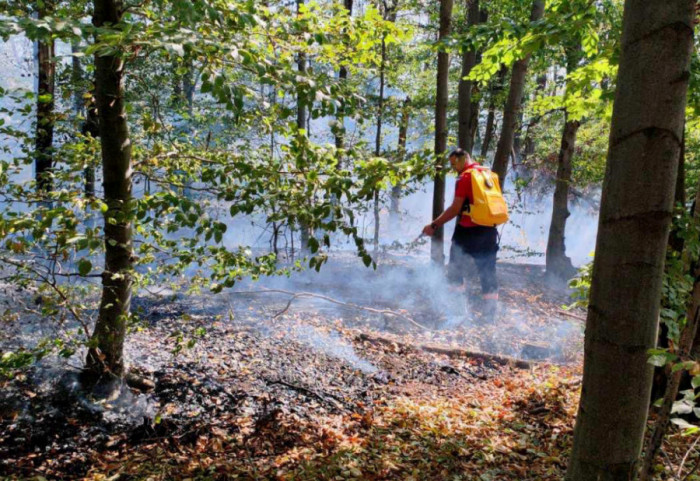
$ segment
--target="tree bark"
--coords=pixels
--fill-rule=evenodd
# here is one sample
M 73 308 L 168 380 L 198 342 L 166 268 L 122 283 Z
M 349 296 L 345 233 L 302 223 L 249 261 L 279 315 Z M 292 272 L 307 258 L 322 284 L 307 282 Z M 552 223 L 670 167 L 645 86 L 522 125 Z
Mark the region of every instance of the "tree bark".
M 71 52 L 73 55 L 71 61 L 71 76 L 72 98 L 72 106 L 74 114 L 76 118 L 80 117 L 84 110 L 84 101 L 83 96 L 84 90 L 78 86 L 83 78 L 84 74 L 80 59 L 77 55 L 80 51 L 80 44 L 79 40 L 73 39 L 71 42 Z
M 540 114 L 533 119 L 529 120 L 526 130 L 521 155 L 523 162 L 526 158 L 534 153 L 535 143 L 532 137 L 532 131 L 539 123 L 542 117 Z M 535 98 L 546 89 L 547 81 L 547 77 L 546 73 L 537 77 L 537 86 L 533 97 Z M 568 70 L 572 71 L 574 67 Z
M 73 110 L 77 119 L 85 112 L 85 118 L 81 126 L 81 133 L 84 135 L 89 135 L 96 138 L 99 134 L 98 127 L 97 112 L 92 98 L 94 94 L 94 86 L 90 92 L 90 100 L 86 108 L 86 103 L 84 97 L 84 90 L 79 85 L 83 79 L 84 73 L 79 56 L 74 55 L 72 59 L 71 78 L 71 82 L 73 90 Z M 94 163 L 89 163 L 84 170 L 84 193 L 88 196 L 94 196 L 95 192 L 94 184 L 95 180 L 95 172 Z M 72 53 L 75 54 L 80 51 L 80 46 L 78 41 L 74 40 L 71 44 Z
M 546 252 L 546 273 L 557 278 L 566 280 L 572 277 L 576 271 L 572 264 L 571 259 L 566 256 L 565 237 L 566 221 L 570 214 L 568 210 L 568 196 L 572 170 L 572 160 L 574 152 L 577 131 L 580 125 L 580 121 L 571 121 L 567 119 L 564 125 L 558 159 L 558 165 L 551 221 Z
M 576 271 L 572 264 L 571 260 L 566 254 L 565 238 L 566 222 L 570 214 L 568 210 L 568 201 L 569 185 L 571 181 L 573 155 L 574 155 L 576 137 L 580 122 L 576 120 L 570 120 L 568 112 L 566 112 L 559 153 L 551 221 L 546 252 L 546 269 L 547 275 L 558 279 L 567 280 L 574 276 Z M 567 48 L 567 73 L 574 72 L 581 56 L 580 44 L 575 46 Z M 538 90 L 543 91 L 546 85 L 546 76 L 541 76 L 538 80 Z
M 335 138 L 335 145 L 338 152 L 344 148 L 344 137 L 345 131 L 344 124 L 345 102 L 341 98 L 337 116 L 336 117 Z M 345 65 L 342 65 L 339 70 L 339 81 L 343 84 L 347 79 L 348 75 L 348 71 Z M 349 18 L 352 16 L 353 0 L 344 0 L 343 4 L 348 13 Z M 340 166 L 340 158 L 339 160 L 339 168 Z
M 55 73 L 55 45 L 52 39 L 37 41 L 38 79 L 38 85 L 36 109 L 37 121 L 35 135 L 35 178 L 37 191 L 46 193 L 52 191 L 53 183 L 51 172 L 53 167 L 53 157 L 52 153 L 54 129 Z M 50 1 L 38 2 L 38 16 L 40 20 L 51 14 L 52 5 Z
M 306 103 L 300 88 L 297 92 L 297 127 L 300 131 L 303 130 L 308 137 L 307 124 L 307 112 Z M 307 250 L 310 237 L 311 236 L 310 227 L 306 225 L 300 225 L 300 238 L 301 250 Z M 297 70 L 302 77 L 306 71 L 306 52 L 299 52 L 297 59 Z M 304 0 L 296 0 L 297 14 L 299 16 L 301 5 L 304 5 Z
M 432 211 L 433 219 L 438 217 L 444 209 L 445 195 L 445 181 L 442 171 L 445 165 L 444 155 L 447 144 L 447 134 L 448 75 L 449 61 L 449 54 L 442 49 L 438 54 L 437 65 L 437 77 L 435 123 L 435 140 L 434 151 L 436 158 L 436 167 L 438 171 L 434 179 L 434 186 Z M 442 40 L 450 34 L 450 27 L 453 4 L 453 0 L 440 0 L 440 20 L 438 41 Z M 440 266 L 444 265 L 444 228 L 440 225 L 431 239 L 431 260 Z
M 458 87 L 458 146 L 466 150 L 471 153 L 473 142 L 473 134 L 474 130 L 473 125 L 474 117 L 473 113 L 472 90 L 474 82 L 465 79 L 470 73 L 472 69 L 476 64 L 477 57 L 477 53 L 475 49 L 464 50 L 462 57 L 462 67 L 460 79 Z M 468 27 L 476 26 L 479 22 L 479 0 L 466 0 L 467 12 L 467 23 Z
M 95 103 L 94 95 L 92 95 L 87 107 L 86 117 L 81 129 L 82 135 L 89 135 L 95 138 L 99 137 L 99 120 Z M 84 191 L 87 196 L 95 196 L 95 169 L 94 164 L 89 164 L 84 171 Z M 94 94 L 94 87 L 92 93 Z
M 481 148 L 480 155 L 485 157 L 487 155 L 493 136 L 495 120 L 495 97 L 502 91 L 507 73 L 507 68 L 502 66 L 495 81 L 492 81 L 490 88 L 490 96 L 487 119 L 485 129 L 483 142 Z
M 671 418 L 671 411 L 678 394 L 680 386 L 685 370 L 681 369 L 671 373 L 666 384 L 662 404 L 656 419 L 645 455 L 639 481 L 647 481 L 652 479 L 653 463 L 661 446 Z M 689 305 L 686 314 L 687 322 L 680 334 L 679 344 L 676 353 L 679 357 L 678 362 L 691 361 L 691 352 L 697 332 L 700 309 L 700 265 L 697 258 L 691 259 L 686 251 L 683 256 L 684 262 L 684 272 L 691 271 L 694 278 L 694 282 Z M 700 184 L 695 197 L 692 224 L 692 228 L 697 229 L 700 224 L 700 210 L 697 206 L 700 202 Z M 676 186 L 676 195 L 678 195 L 678 186 Z
M 410 117 L 410 98 L 407 97 L 404 101 L 402 109 L 399 127 L 397 151 L 397 162 L 401 162 L 405 159 L 407 136 Z M 390 212 L 394 217 L 398 216 L 400 209 L 400 202 L 402 191 L 402 187 L 401 183 L 397 183 L 392 189 Z
M 681 145 L 676 183 L 674 190 L 674 213 L 685 213 L 686 209 L 685 205 L 686 201 L 685 188 L 685 127 Z M 665 365 L 663 366 L 655 366 L 654 370 L 650 400 L 650 405 L 660 398 L 664 396 L 667 389 L 667 383 L 672 374 L 670 366 Z M 668 239 L 667 258 L 670 254 L 683 255 L 685 241 L 682 233 L 685 229 L 678 228 L 672 224 Z M 669 348 L 669 330 L 667 324 L 663 322 L 659 326 L 659 332 L 657 342 L 657 347 L 662 348 Z M 688 272 L 692 274 L 690 266 L 684 268 L 684 272 Z M 695 202 L 691 210 L 691 214 L 695 213 Z M 667 307 L 662 301 L 661 308 Z
M 375 156 L 379 157 L 381 153 L 381 140 L 383 121 L 384 100 L 385 78 L 386 46 L 385 37 L 383 36 L 381 42 L 381 49 L 380 72 L 379 87 L 376 134 L 375 139 Z M 374 193 L 373 205 L 374 223 L 374 231 L 373 240 L 374 250 L 377 251 L 379 244 L 379 238 L 380 218 L 379 213 L 380 209 L 379 190 L 377 189 Z M 385 20 L 391 13 L 385 10 L 384 14 Z
M 188 114 L 191 116 L 193 112 L 194 92 L 195 93 L 196 84 L 194 66 L 191 58 L 187 60 L 187 68 L 185 73 L 182 77 L 182 81 L 184 96 L 186 102 Z
M 512 71 L 509 93 L 504 110 L 500 136 L 498 142 L 492 169 L 499 177 L 502 188 L 505 185 L 508 168 L 509 157 L 513 148 L 514 138 L 519 116 L 521 111 L 521 104 L 530 56 L 529 54 L 514 63 Z M 532 6 L 531 14 L 530 18 L 531 22 L 541 19 L 544 13 L 544 0 L 534 0 Z
M 566 478 L 571 481 L 588 480 L 630 480 L 635 474 L 640 455 L 650 393 L 652 368 L 647 362 L 647 350 L 655 346 L 663 271 L 682 134 L 693 34 L 694 1 L 650 2 L 643 0 L 625 0 L 620 60 L 603 190 L 584 347 L 585 354 L 582 393 L 575 429 L 574 443 Z
M 131 201 L 132 185 L 131 145 L 124 102 L 124 61 L 120 56 L 95 54 L 95 92 L 98 111 L 103 173 L 104 200 L 108 208 L 104 215 L 105 265 L 102 280 L 102 296 L 97 319 L 86 361 L 88 370 L 100 376 L 122 377 L 124 373 L 123 349 L 127 320 L 130 310 L 132 291 L 132 270 L 133 266 Z M 123 4 L 120 0 L 94 0 L 93 25 L 98 28 L 106 24 L 117 25 L 122 20 Z

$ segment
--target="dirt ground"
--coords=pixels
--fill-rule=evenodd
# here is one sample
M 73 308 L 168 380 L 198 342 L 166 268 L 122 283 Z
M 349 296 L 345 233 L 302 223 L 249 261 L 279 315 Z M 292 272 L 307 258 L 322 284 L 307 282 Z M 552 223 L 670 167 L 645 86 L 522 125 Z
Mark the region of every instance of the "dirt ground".
M 165 290 L 155 294 L 142 293 L 133 303 L 141 321 L 131 327 L 126 352 L 132 368 L 155 382 L 155 390 L 143 393 L 124 386 L 109 400 L 100 400 L 82 390 L 78 370 L 80 356 L 64 361 L 48 359 L 10 379 L 0 381 L 0 479 L 49 479 L 132 480 L 163 479 L 380 480 L 403 479 L 561 479 L 570 442 L 580 381 L 582 334 L 581 314 L 561 311 L 570 293 L 547 282 L 539 265 L 500 264 L 501 302 L 498 320 L 485 324 L 475 317 L 467 300 L 479 292 L 474 281 L 463 294 L 448 291 L 438 276 L 405 257 L 382 262 L 376 271 L 356 267 L 357 261 L 343 259 L 323 268 L 320 274 L 306 273 L 292 277 L 238 285 L 231 292 L 214 295 L 175 295 Z M 19 319 L 4 332 L 29 334 L 28 321 Z M 529 360 L 525 369 L 503 360 L 503 356 Z M 449 355 L 422 350 L 426 344 L 451 350 Z M 492 358 L 466 355 L 463 351 L 479 351 L 501 356 Z M 331 299 L 293 295 L 308 291 Z

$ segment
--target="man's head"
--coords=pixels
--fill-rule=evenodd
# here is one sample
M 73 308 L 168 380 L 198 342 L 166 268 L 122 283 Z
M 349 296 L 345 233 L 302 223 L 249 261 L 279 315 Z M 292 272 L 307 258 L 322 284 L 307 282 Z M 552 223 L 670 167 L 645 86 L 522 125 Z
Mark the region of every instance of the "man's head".
M 452 151 L 449 156 L 449 161 L 452 168 L 457 172 L 461 172 L 465 167 L 471 160 L 469 154 L 463 149 L 459 148 Z

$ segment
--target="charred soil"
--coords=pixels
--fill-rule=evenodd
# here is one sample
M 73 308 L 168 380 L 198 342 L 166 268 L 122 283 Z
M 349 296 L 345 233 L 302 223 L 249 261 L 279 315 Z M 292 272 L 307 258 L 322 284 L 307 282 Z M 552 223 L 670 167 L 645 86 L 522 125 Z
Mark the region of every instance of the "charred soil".
M 325 278 L 306 277 L 288 284 L 270 283 L 264 288 L 314 292 L 353 304 L 398 311 L 430 327 L 424 331 L 395 317 L 359 310 L 347 305 L 332 305 L 318 298 L 291 299 L 282 293 L 263 292 L 259 284 L 242 285 L 233 293 L 217 297 L 169 295 L 140 297 L 135 303 L 141 319 L 129 336 L 127 353 L 131 366 L 155 382 L 155 390 L 143 394 L 121 385 L 110 398 L 100 400 L 81 388 L 77 358 L 64 363 L 48 360 L 0 383 L 0 477 L 62 479 L 281 479 L 297 480 L 488 479 L 561 479 L 571 435 L 580 376 L 580 321 L 558 313 L 569 293 L 546 285 L 539 266 L 500 265 L 502 305 L 498 320 L 490 325 L 476 322 L 460 293 L 450 293 L 446 299 L 459 307 L 449 315 L 416 278 L 419 274 L 397 262 L 349 281 L 348 271 L 327 272 Z M 426 344 L 487 352 L 483 358 L 430 352 L 418 347 Z M 490 360 L 488 353 L 534 360 L 529 370 Z M 392 279 L 393 290 L 381 291 L 373 280 L 377 275 Z

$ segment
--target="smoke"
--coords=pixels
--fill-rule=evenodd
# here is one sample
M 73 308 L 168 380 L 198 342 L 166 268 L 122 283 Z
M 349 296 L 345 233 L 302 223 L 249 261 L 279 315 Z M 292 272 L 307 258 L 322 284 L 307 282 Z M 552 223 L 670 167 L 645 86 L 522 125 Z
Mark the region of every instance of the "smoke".
M 299 326 L 287 326 L 285 330 L 285 337 L 291 340 L 298 342 L 330 357 L 342 360 L 354 368 L 370 375 L 378 370 L 374 365 L 358 356 L 353 347 L 342 338 L 339 333 L 335 331 L 325 332 L 319 330 L 310 325 L 301 325 Z

